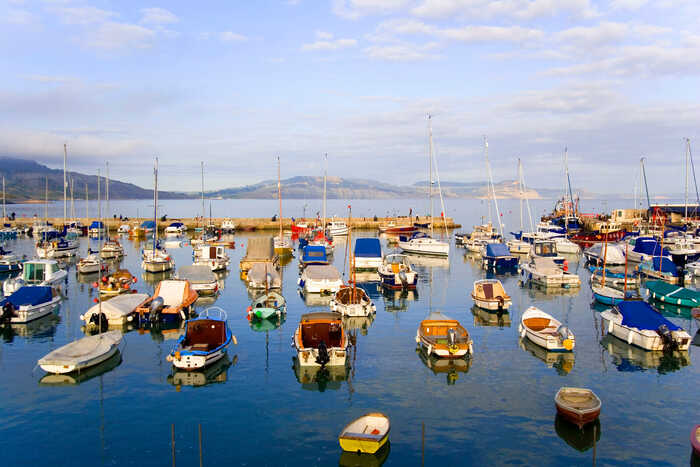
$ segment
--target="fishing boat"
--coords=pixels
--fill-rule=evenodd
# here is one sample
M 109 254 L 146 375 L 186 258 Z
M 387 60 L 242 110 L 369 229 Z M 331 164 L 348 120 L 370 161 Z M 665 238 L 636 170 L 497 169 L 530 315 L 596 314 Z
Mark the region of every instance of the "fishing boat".
M 376 313 L 376 307 L 365 291 L 361 288 L 353 286 L 342 286 L 334 295 L 330 302 L 330 310 L 339 313 L 344 316 L 353 317 L 364 317 L 372 315 Z
M 28 285 L 50 286 L 57 289 L 63 283 L 67 280 L 67 271 L 60 269 L 58 262 L 55 260 L 43 259 L 45 260 L 31 260 L 24 263 L 21 277 L 8 279 L 3 284 L 3 292 L 5 296 L 8 296 L 23 286 Z
M 23 286 L 9 296 L 0 300 L 0 322 L 13 323 L 27 323 L 51 314 L 59 304 L 61 300 L 61 295 L 51 287 L 47 286 Z
M 516 268 L 520 259 L 512 255 L 506 245 L 502 243 L 488 243 L 482 251 L 482 265 L 484 269 L 500 269 L 498 270 L 512 269 Z
M 592 390 L 584 388 L 568 387 L 561 387 L 554 397 L 557 413 L 564 418 L 580 427 L 585 425 L 594 421 L 599 417 L 601 409 L 601 401 L 598 397 Z
M 390 429 L 390 419 L 385 415 L 378 412 L 372 412 L 364 415 L 346 425 L 341 432 L 338 438 L 340 446 L 344 451 L 368 454 L 374 454 L 387 443 Z
M 382 265 L 382 258 L 381 245 L 378 238 L 357 238 L 355 242 L 354 253 L 354 271 L 375 271 Z
M 278 291 L 270 290 L 265 292 L 255 299 L 247 309 L 248 319 L 251 320 L 255 319 L 262 320 L 275 318 L 279 319 L 286 315 L 286 300 Z
M 691 444 L 694 455 L 700 456 L 700 425 L 696 425 L 691 432 Z
M 215 295 L 219 289 L 219 284 L 216 276 L 207 265 L 199 265 L 195 264 L 193 265 L 179 267 L 175 278 L 188 281 L 193 289 L 201 296 L 208 296 Z
M 484 279 L 475 281 L 473 285 L 473 290 L 471 295 L 476 305 L 480 308 L 492 311 L 507 311 L 512 304 L 511 297 L 506 293 L 500 280 L 496 279 Z
M 342 324 L 341 315 L 333 312 L 315 312 L 302 315 L 299 325 L 295 331 L 293 338 L 293 345 L 297 353 L 298 365 L 303 366 L 325 367 L 330 366 L 344 366 L 347 362 L 348 339 Z
M 251 289 L 281 289 L 282 285 L 282 279 L 278 267 L 270 263 L 255 263 L 247 273 L 247 286 Z
M 590 263 L 598 265 L 602 265 L 605 256 L 605 264 L 610 266 L 621 265 L 625 265 L 625 256 L 624 251 L 620 246 L 607 244 L 607 248 L 603 243 L 599 244 L 596 244 L 584 250 L 583 254 L 587 261 Z M 606 248 L 608 252 L 604 252 Z
M 519 333 L 521 338 L 527 338 L 532 342 L 549 351 L 569 352 L 573 350 L 575 345 L 575 337 L 568 327 L 564 325 L 550 315 L 535 307 L 531 306 L 523 313 L 519 327 Z
M 146 294 L 140 293 L 132 293 L 118 296 L 112 299 L 98 303 L 93 306 L 86 312 L 79 317 L 85 324 L 88 329 L 95 328 L 99 329 L 100 325 L 118 326 L 122 326 L 133 320 L 137 307 L 146 301 L 150 297 Z
M 309 265 L 327 265 L 330 263 L 327 256 L 325 247 L 318 245 L 306 245 L 302 250 L 302 255 L 299 261 L 299 267 L 303 269 L 304 268 Z
M 193 249 L 193 263 L 196 265 L 205 265 L 210 267 L 211 271 L 219 271 L 226 270 L 230 263 L 230 259 L 223 246 L 216 246 L 202 245 Z
M 220 308 L 214 307 L 206 309 L 200 317 L 187 320 L 185 324 L 185 333 L 178 340 L 176 345 L 166 358 L 174 367 L 189 371 L 203 368 L 223 358 L 226 354 L 226 347 L 232 342 L 237 343 L 236 338 L 232 334 L 226 322 L 226 313 Z M 215 310 L 219 312 L 219 318 L 209 318 L 209 312 Z
M 115 330 L 91 336 L 87 336 L 67 344 L 55 350 L 38 360 L 38 365 L 45 371 L 49 373 L 62 374 L 77 372 L 96 365 L 108 359 L 118 352 L 118 346 L 123 337 L 121 331 Z
M 120 258 L 124 256 L 124 249 L 122 245 L 115 239 L 107 239 L 100 250 L 100 256 L 105 259 L 113 259 Z
M 337 292 L 343 284 L 340 274 L 334 266 L 330 265 L 310 265 L 303 270 L 297 284 L 302 288 L 305 293 L 324 293 L 331 294 Z
M 391 289 L 415 289 L 417 285 L 418 275 L 413 269 L 406 256 L 398 254 L 391 254 L 385 256 L 381 265 L 378 270 L 381 285 L 386 288 Z
M 96 273 L 101 271 L 105 272 L 109 269 L 107 263 L 103 262 L 99 254 L 91 252 L 88 248 L 88 254 L 85 258 L 81 258 L 78 262 L 76 266 L 78 273 L 83 274 L 89 274 Z
M 333 219 L 332 221 L 327 224 L 326 229 L 328 235 L 332 236 L 343 236 L 348 234 L 348 225 L 344 221 L 340 220 Z
M 646 302 L 639 300 L 620 302 L 610 309 L 601 313 L 602 323 L 602 330 L 630 344 L 648 350 L 688 350 L 692 338 L 687 332 L 664 317 Z
M 425 352 L 428 356 L 432 355 L 438 358 L 463 358 L 468 355 L 473 355 L 473 342 L 467 330 L 456 320 L 450 318 L 439 312 L 431 312 L 427 319 L 421 321 L 416 336 L 416 342 L 421 350 Z
M 22 270 L 23 260 L 18 257 L 11 252 L 6 250 L 0 244 L 0 274 L 18 272 Z
M 137 278 L 131 274 L 127 269 L 118 269 L 117 271 L 110 275 L 102 277 L 102 281 L 98 286 L 99 292 L 101 295 L 112 296 L 133 292 L 131 286 L 137 282 Z
M 533 241 L 531 250 L 528 255 L 528 258 L 548 258 L 554 261 L 558 265 L 563 265 L 565 261 L 564 257 L 560 256 L 557 250 L 555 241 L 550 239 L 544 240 L 540 239 Z
M 687 288 L 674 285 L 661 281 L 649 281 L 645 283 L 645 288 L 649 291 L 651 298 L 669 304 L 693 308 L 700 307 L 700 292 Z
M 667 257 L 658 257 L 658 256 L 639 264 L 636 269 L 639 274 L 645 277 L 653 279 L 658 279 L 673 284 L 678 284 L 682 273 L 684 282 L 689 282 L 692 277 L 687 272 L 679 272 L 679 269 L 673 261 Z
M 581 283 L 579 276 L 570 272 L 562 270 L 551 258 L 539 257 L 534 257 L 528 262 L 520 264 L 520 275 L 522 283 L 532 283 L 541 285 L 547 287 L 556 287 L 571 288 L 580 287 Z
M 198 294 L 191 286 L 190 281 L 175 279 L 169 279 L 167 280 L 162 280 L 157 286 L 153 295 L 137 307 L 136 311 L 139 316 L 139 321 L 143 321 L 148 320 L 152 322 L 185 320 L 189 318 L 194 302 L 198 299 Z

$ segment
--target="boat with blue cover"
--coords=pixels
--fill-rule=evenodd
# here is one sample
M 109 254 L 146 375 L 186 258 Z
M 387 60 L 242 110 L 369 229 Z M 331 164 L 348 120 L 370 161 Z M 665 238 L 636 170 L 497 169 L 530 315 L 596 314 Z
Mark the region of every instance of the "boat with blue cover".
M 668 250 L 662 247 L 660 243 L 653 237 L 637 237 L 629 240 L 628 243 L 633 248 L 627 251 L 627 255 L 628 261 L 638 263 L 650 260 L 652 258 L 662 256 L 670 257 Z
M 328 265 L 329 261 L 326 252 L 326 248 L 321 245 L 313 245 L 309 244 L 303 248 L 301 257 L 299 263 L 301 268 L 311 265 Z
M 688 350 L 692 337 L 683 329 L 664 317 L 649 304 L 640 300 L 626 300 L 601 313 L 602 323 L 602 330 L 632 345 L 648 350 Z
M 364 270 L 376 270 L 382 265 L 382 254 L 380 242 L 378 238 L 359 238 L 355 240 L 354 257 L 354 269 L 357 271 Z
M 680 306 L 693 308 L 700 307 L 700 292 L 691 289 L 670 284 L 665 281 L 648 281 L 645 285 L 650 294 L 651 298 L 662 302 Z
M 1 245 L 0 248 L 0 274 L 5 273 L 9 273 L 18 272 L 22 270 L 22 266 L 23 262 L 20 258 L 15 255 L 10 251 L 5 250 Z
M 232 342 L 237 343 L 236 338 L 232 334 L 226 322 L 226 314 L 221 308 L 213 307 L 204 311 L 202 316 L 185 321 L 185 333 L 179 338 L 176 346 L 166 358 L 177 368 L 189 371 L 203 368 L 223 358 L 226 354 L 226 347 Z M 209 312 L 215 310 L 219 312 L 219 318 L 209 318 Z
M 93 237 L 98 237 L 96 236 L 104 235 L 106 231 L 104 223 L 101 221 L 93 221 L 90 225 L 88 229 L 89 235 Z
M 61 296 L 51 286 L 23 286 L 9 296 L 0 301 L 0 322 L 15 323 L 26 323 L 47 316 L 53 312 L 60 302 Z
M 648 278 L 659 279 L 672 284 L 678 284 L 680 278 L 678 268 L 674 262 L 669 257 L 655 257 L 650 260 L 643 262 L 637 267 L 637 271 L 642 275 Z M 686 276 L 684 281 L 689 282 L 691 278 L 690 274 L 684 273 Z
M 482 264 L 485 269 L 513 269 L 517 267 L 519 261 L 518 257 L 513 256 L 505 243 L 488 243 L 485 247 L 482 253 Z

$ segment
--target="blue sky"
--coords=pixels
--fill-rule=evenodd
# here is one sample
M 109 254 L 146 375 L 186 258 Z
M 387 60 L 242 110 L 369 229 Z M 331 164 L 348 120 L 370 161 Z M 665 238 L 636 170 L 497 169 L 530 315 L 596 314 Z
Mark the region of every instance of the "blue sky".
M 432 113 L 436 153 L 442 180 L 471 181 L 484 180 L 483 136 L 487 134 L 495 179 L 515 178 L 517 157 L 522 158 L 528 185 L 553 188 L 560 185 L 562 149 L 568 145 L 573 184 L 598 192 L 632 193 L 641 155 L 646 157 L 651 192 L 677 192 L 683 181 L 684 137 L 700 137 L 700 33 L 697 28 L 700 4 L 689 0 L 497 0 L 388 0 L 153 2 L 58 0 L 1 0 L 0 7 L 0 153 L 30 158 L 56 166 L 61 160 L 63 142 L 68 143 L 71 169 L 92 173 L 109 159 L 111 176 L 149 187 L 153 156 L 161 160 L 160 184 L 166 189 L 197 190 L 199 163 L 205 160 L 207 188 L 236 186 L 276 177 L 275 156 L 281 155 L 283 177 L 322 174 L 323 153 L 329 153 L 329 174 L 406 184 L 425 179 L 427 145 L 426 114 Z

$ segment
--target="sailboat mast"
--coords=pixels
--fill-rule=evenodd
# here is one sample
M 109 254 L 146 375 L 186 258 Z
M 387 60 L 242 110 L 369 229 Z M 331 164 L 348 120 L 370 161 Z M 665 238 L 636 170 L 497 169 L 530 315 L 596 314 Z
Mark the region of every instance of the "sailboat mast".
M 70 188 L 71 196 L 71 216 L 72 220 L 75 220 L 75 214 L 74 195 L 74 178 L 71 177 L 71 190 Z
M 155 258 L 156 247 L 157 241 L 158 228 L 157 219 L 157 209 L 158 199 L 157 195 L 158 189 L 157 190 L 158 182 L 158 159 L 156 156 L 154 167 L 154 223 L 153 246 L 153 258 Z M 205 215 L 204 211 L 202 215 Z
M 279 230 L 280 246 L 283 238 L 282 213 L 281 189 L 281 175 L 280 162 L 280 158 L 281 157 L 277 156 L 278 168 L 278 189 L 279 211 Z
M 519 196 L 520 218 L 520 227 L 521 233 L 523 230 L 523 200 L 524 192 L 523 194 L 522 171 L 522 167 L 521 160 L 522 159 L 518 158 L 518 178 Z
M 64 216 L 63 214 L 64 226 L 65 226 L 67 214 L 67 180 L 66 176 L 67 164 L 67 145 L 68 144 L 64 143 L 63 174 L 63 181 L 64 203 Z
M 573 199 L 568 199 L 567 185 L 568 177 L 568 149 L 569 148 L 565 147 L 564 156 L 564 189 L 565 211 L 565 229 L 568 235 L 568 225 L 569 207 L 569 203 L 571 203 L 573 208 Z
M 324 169 L 323 192 L 323 205 L 322 209 L 323 213 L 323 219 L 322 228 L 325 232 L 326 218 L 326 192 L 327 166 L 327 153 L 325 153 L 324 158 Z
M 86 218 L 86 225 L 89 225 L 89 198 L 88 187 L 88 183 L 86 183 L 85 186 L 85 198 Z
M 45 222 L 48 223 L 48 176 L 46 176 L 45 179 Z
M 689 173 L 689 149 L 690 147 L 689 138 L 686 138 L 686 143 L 685 166 L 685 220 L 687 223 L 688 213 L 688 195 Z
M 433 236 L 433 202 L 432 197 L 433 175 L 432 169 L 433 153 L 432 123 L 431 115 L 428 113 L 428 120 L 429 142 L 429 155 L 428 159 L 429 165 L 429 178 L 428 183 L 429 201 L 429 205 L 430 227 L 431 236 Z
M 500 213 L 497 202 L 496 198 L 495 187 L 493 180 L 491 169 L 490 162 L 488 158 L 488 142 L 485 136 L 484 138 L 486 163 L 489 182 L 491 189 L 492 198 L 496 214 L 496 220 L 498 224 L 500 236 L 503 237 L 503 225 L 500 218 Z
M 101 184 L 100 169 L 97 169 L 97 186 L 98 208 L 98 222 L 102 222 L 101 199 Z M 99 241 L 101 247 L 102 233 L 102 226 L 98 224 Z
M 204 163 L 205 162 L 201 161 L 201 192 L 202 214 L 202 224 L 204 221 L 206 214 L 204 196 Z
M 6 219 L 6 202 L 5 183 L 5 179 L 4 175 L 2 179 L 3 193 L 3 220 Z
M 107 160 L 106 165 L 106 202 L 107 218 L 111 217 L 111 214 L 109 204 L 109 163 Z M 106 233 L 106 237 L 109 238 L 109 223 L 105 223 Z

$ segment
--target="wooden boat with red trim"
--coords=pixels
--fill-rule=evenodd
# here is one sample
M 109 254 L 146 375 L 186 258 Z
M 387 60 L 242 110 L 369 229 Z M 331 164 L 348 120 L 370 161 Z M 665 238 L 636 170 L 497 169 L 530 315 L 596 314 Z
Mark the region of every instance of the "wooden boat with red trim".
M 584 388 L 566 387 L 561 387 L 555 396 L 555 403 L 558 414 L 580 427 L 586 424 L 594 421 L 599 417 L 601 409 L 601 401 L 598 397 L 592 390 Z
M 300 366 L 316 366 L 320 367 L 345 365 L 347 361 L 348 338 L 344 330 L 340 314 L 332 312 L 315 312 L 302 315 L 300 322 L 293 336 L 293 345 L 297 352 L 298 361 Z
M 456 320 L 450 318 L 439 312 L 431 312 L 427 319 L 421 322 L 416 335 L 416 342 L 421 349 L 428 355 L 433 355 L 439 358 L 463 358 L 468 354 L 473 355 L 473 342 L 467 330 Z

